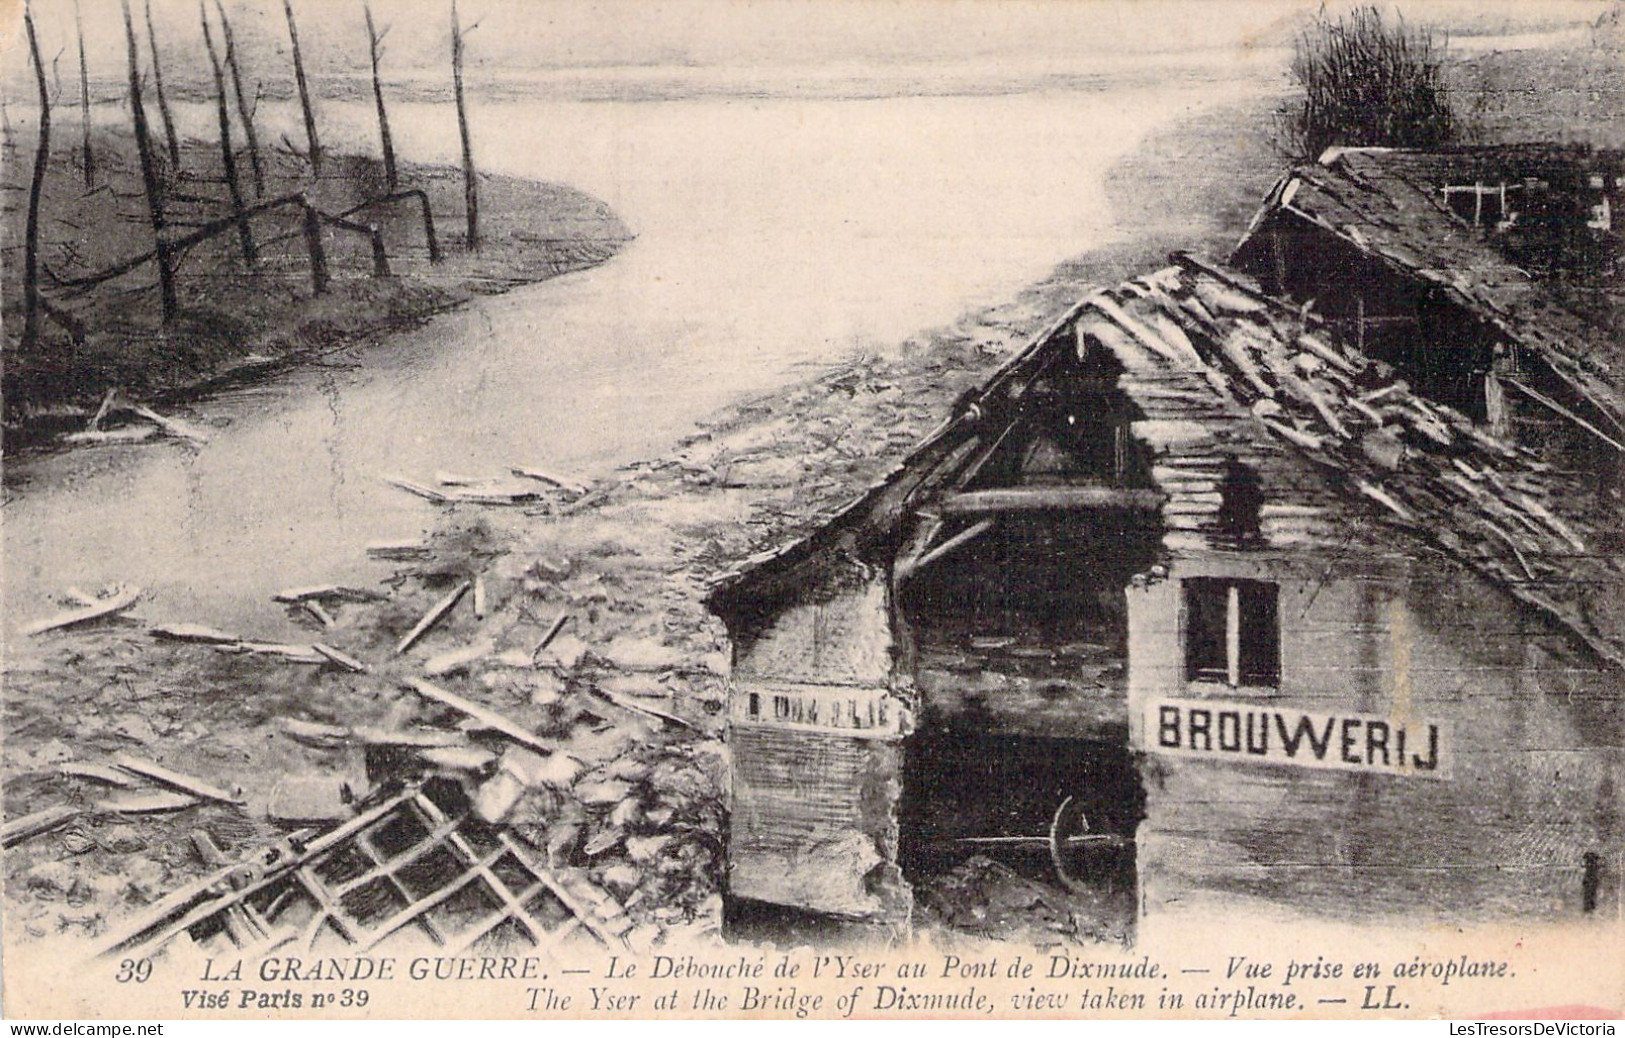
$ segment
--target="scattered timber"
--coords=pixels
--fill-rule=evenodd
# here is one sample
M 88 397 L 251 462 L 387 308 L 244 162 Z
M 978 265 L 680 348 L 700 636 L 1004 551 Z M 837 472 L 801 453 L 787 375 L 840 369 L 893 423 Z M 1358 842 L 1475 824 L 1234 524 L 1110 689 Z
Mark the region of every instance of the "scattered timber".
M 124 814 L 135 814 L 158 813 L 178 810 L 194 806 L 200 802 L 199 798 L 180 792 L 158 791 L 154 792 L 132 792 L 115 795 L 98 802 L 95 806 L 97 811 Z
M 242 798 L 203 781 L 157 764 L 128 754 L 120 754 L 112 759 L 116 766 L 132 773 L 146 777 L 197 797 L 232 804 L 242 804 Z
M 138 588 L 122 588 L 103 598 L 97 600 L 95 604 L 59 613 L 26 626 L 23 630 L 24 635 L 33 636 L 53 630 L 77 625 L 119 613 L 130 608 L 140 598 L 142 591 Z
M 353 673 L 363 674 L 370 673 L 371 669 L 367 664 L 349 655 L 334 647 L 319 642 L 313 644 L 312 648 L 319 654 L 340 667 Z
M 545 755 L 550 755 L 554 749 L 552 744 L 498 713 L 421 679 L 413 678 L 407 681 L 408 686 L 425 698 L 458 711 L 474 719 L 486 727 L 503 735 L 511 740 Z
M 78 809 L 67 805 L 56 805 L 6 822 L 0 829 L 0 846 L 8 848 L 61 826 L 80 814 Z
M 423 617 L 401 640 L 396 647 L 396 654 L 402 654 L 409 650 L 419 639 L 436 625 L 445 617 L 471 587 L 471 582 L 465 580 L 433 606 Z
M 149 626 L 148 633 L 158 639 L 191 643 L 214 644 L 233 644 L 242 641 L 238 636 L 204 625 L 187 623 L 160 623 Z

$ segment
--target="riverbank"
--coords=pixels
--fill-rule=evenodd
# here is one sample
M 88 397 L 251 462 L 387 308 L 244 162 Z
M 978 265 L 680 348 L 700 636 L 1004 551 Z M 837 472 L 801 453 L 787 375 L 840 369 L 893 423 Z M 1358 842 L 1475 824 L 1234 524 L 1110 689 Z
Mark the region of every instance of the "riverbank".
M 384 271 L 366 234 L 327 221 L 320 237 L 325 280 L 319 292 L 301 207 L 293 204 L 272 208 L 251 220 L 253 261 L 235 228 L 181 251 L 176 264 L 177 313 L 164 324 L 155 265 L 149 261 L 105 281 L 95 275 L 152 251 L 153 238 L 132 138 L 102 129 L 92 136 L 93 187 L 86 189 L 80 143 L 58 129 L 41 208 L 41 284 L 45 297 L 69 320 L 44 320 L 40 347 L 24 356 L 15 337 L 6 338 L 4 358 L 5 434 L 9 450 L 44 444 L 60 433 L 81 431 L 109 388 L 120 387 L 128 397 L 159 407 L 273 373 L 342 347 L 377 340 L 483 294 L 500 292 L 602 263 L 630 239 L 630 232 L 604 203 L 570 187 L 501 176 L 480 176 L 481 241 L 477 252 L 465 248 L 462 171 L 449 166 L 401 163 L 397 191 L 423 193 L 368 205 L 391 192 L 379 160 L 329 154 L 320 177 L 312 179 L 306 161 L 279 148 L 262 151 L 258 191 L 247 155 L 238 155 L 238 174 L 248 205 L 299 195 L 319 211 L 380 230 Z M 179 165 L 164 163 L 165 215 L 176 235 L 231 212 L 217 148 L 195 141 L 181 145 Z M 26 184 L 5 185 L 7 241 L 20 244 L 26 212 Z M 21 279 L 8 276 L 4 303 L 8 326 L 21 327 Z M 7 155 L 15 171 L 30 163 L 34 141 L 25 133 Z
M 724 410 L 660 460 L 626 466 L 579 497 L 560 493 L 530 509 L 452 505 L 424 560 L 405 567 L 379 591 L 381 600 L 325 602 L 328 624 L 296 606 L 264 603 L 268 621 L 284 610 L 316 638 L 372 665 L 370 675 L 154 639 L 146 630 L 156 620 L 208 623 L 209 617 L 150 617 L 44 636 L 8 650 L 6 801 L 8 818 L 58 802 L 86 810 L 72 824 L 9 851 L 5 878 L 14 937 L 83 939 L 205 869 L 188 840 L 201 827 L 231 854 L 279 837 L 265 812 L 284 776 L 357 776 L 364 747 L 354 739 L 323 748 L 288 736 L 289 722 L 366 729 L 445 720 L 402 684 L 435 656 L 473 646 L 469 661 L 434 679 L 542 734 L 583 766 L 569 788 L 508 822 L 536 835 L 559 862 L 582 870 L 626 907 L 645 942 L 709 931 L 718 924 L 725 761 L 720 740 L 728 663 L 722 633 L 699 602 L 710 581 L 755 550 L 812 527 L 911 448 L 950 404 L 1086 288 L 1159 263 L 1174 246 L 1224 253 L 1274 173 L 1274 159 L 1247 129 L 1264 111 L 1257 103 L 1206 113 L 1152 139 L 1113 170 L 1107 190 L 1128 236 L 1068 262 L 1015 300 L 913 337 L 889 353 L 857 356 L 824 374 Z M 94 810 L 106 788 L 59 771 L 65 762 L 104 760 L 124 751 L 209 780 L 242 782 L 248 808 L 205 803 L 170 814 L 128 816 Z M 463 603 L 404 655 L 394 645 L 427 609 L 462 582 L 479 581 L 487 615 Z M 532 667 L 528 654 L 561 618 L 565 627 Z M 608 784 L 617 792 L 607 801 L 579 794 Z

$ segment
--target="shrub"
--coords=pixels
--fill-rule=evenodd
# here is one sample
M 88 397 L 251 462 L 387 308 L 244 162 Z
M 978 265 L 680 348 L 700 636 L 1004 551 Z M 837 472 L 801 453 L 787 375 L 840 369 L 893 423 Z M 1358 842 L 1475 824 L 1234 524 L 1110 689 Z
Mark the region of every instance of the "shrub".
M 1436 42 L 1430 28 L 1412 28 L 1399 19 L 1390 26 L 1376 6 L 1364 6 L 1334 20 L 1323 9 L 1296 41 L 1291 77 L 1304 93 L 1281 115 L 1285 147 L 1296 156 L 1313 159 L 1329 146 L 1378 146 L 1432 148 L 1451 142 L 1456 129 L 1443 79 L 1446 45 Z

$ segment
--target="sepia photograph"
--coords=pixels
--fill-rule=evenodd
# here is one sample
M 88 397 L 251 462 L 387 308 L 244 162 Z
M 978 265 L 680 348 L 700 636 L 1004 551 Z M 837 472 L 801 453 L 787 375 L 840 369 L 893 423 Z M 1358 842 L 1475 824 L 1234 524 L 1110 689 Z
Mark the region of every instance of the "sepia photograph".
M 1625 1012 L 1625 0 L 7 0 L 0 4 L 4 469 L 0 519 L 0 790 L 4 797 L 0 1015 L 25 1020 L 592 1019 L 1619 1020 Z

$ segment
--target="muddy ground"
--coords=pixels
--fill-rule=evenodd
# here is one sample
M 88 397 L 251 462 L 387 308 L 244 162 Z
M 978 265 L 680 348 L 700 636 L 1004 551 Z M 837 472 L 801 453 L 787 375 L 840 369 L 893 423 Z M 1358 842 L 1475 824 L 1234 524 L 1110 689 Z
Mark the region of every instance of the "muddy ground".
M 726 409 L 659 458 L 627 466 L 580 494 L 559 490 L 526 507 L 453 505 L 425 560 L 405 565 L 372 602 L 332 602 L 328 625 L 307 614 L 312 636 L 374 666 L 371 674 L 153 640 L 142 621 L 125 619 L 42 636 L 7 652 L 5 807 L 8 819 L 59 802 L 84 809 L 73 822 L 18 845 L 6 857 L 7 926 L 13 939 L 93 937 L 204 868 L 188 837 L 202 827 L 231 854 L 279 835 L 265 811 L 286 775 L 347 776 L 364 787 L 362 734 L 311 746 L 310 725 L 457 728 L 458 717 L 402 686 L 405 678 L 438 668 L 434 681 L 539 733 L 572 765 L 538 777 L 505 817 L 518 833 L 557 861 L 578 867 L 625 906 L 644 945 L 715 932 L 719 925 L 726 760 L 721 738 L 728 658 L 721 629 L 700 603 L 712 581 L 753 554 L 811 530 L 900 460 L 949 410 L 949 405 L 1087 289 L 1159 265 L 1172 247 L 1224 256 L 1280 168 L 1266 136 L 1269 101 L 1204 114 L 1151 139 L 1111 174 L 1111 202 L 1133 237 L 1069 261 L 1016 299 L 914 337 L 883 355 L 859 355 L 816 377 Z M 974 862 L 918 897 L 925 926 L 1043 942 L 1125 939 L 1133 913 L 1112 899 L 1078 899 L 992 863 Z M 133 815 L 96 809 L 106 787 L 58 772 L 64 761 L 101 761 L 118 751 L 141 755 L 217 784 L 242 787 L 247 807 L 196 806 L 165 814 Z M 466 580 L 482 583 L 487 615 L 477 618 L 468 595 L 413 649 L 397 655 L 394 644 L 435 601 Z M 491 764 L 463 772 L 472 787 L 489 781 Z M 500 752 L 504 740 L 473 732 L 469 739 Z M 537 650 L 562 617 L 559 635 Z
M 101 129 L 92 136 L 93 187 L 86 188 L 78 122 L 53 123 L 53 147 L 40 214 L 41 289 L 47 300 L 87 329 L 79 343 L 61 321 L 45 320 L 39 349 L 20 353 L 22 241 L 35 140 L 31 124 L 7 141 L 3 194 L 6 241 L 4 391 L 8 448 L 39 444 L 57 432 L 81 429 L 106 390 L 116 386 L 143 403 L 160 405 L 412 325 L 481 293 L 497 292 L 603 262 L 627 240 L 629 231 L 603 203 L 567 186 L 495 176 L 480 177 L 480 248 L 466 250 L 462 171 L 451 167 L 401 163 L 396 186 L 427 195 L 441 260 L 432 264 L 421 203 L 410 198 L 364 208 L 346 217 L 352 222 L 377 225 L 383 236 L 390 276 L 376 278 L 371 243 L 365 235 L 328 225 L 321 235 L 329 277 L 327 291 L 315 296 L 300 209 L 280 206 L 251 219 L 255 259 L 250 266 L 235 228 L 179 253 L 176 272 L 178 315 L 164 326 L 155 264 L 145 263 L 114 279 L 88 285 L 77 283 L 154 250 L 154 242 L 133 135 Z M 327 155 L 317 178 L 303 157 L 266 143 L 259 190 L 246 152 L 238 155 L 240 187 L 248 206 L 302 192 L 322 212 L 339 215 L 390 192 L 380 161 L 339 154 Z M 179 236 L 232 212 L 217 144 L 194 140 L 182 144 L 178 166 L 157 147 L 169 234 Z

